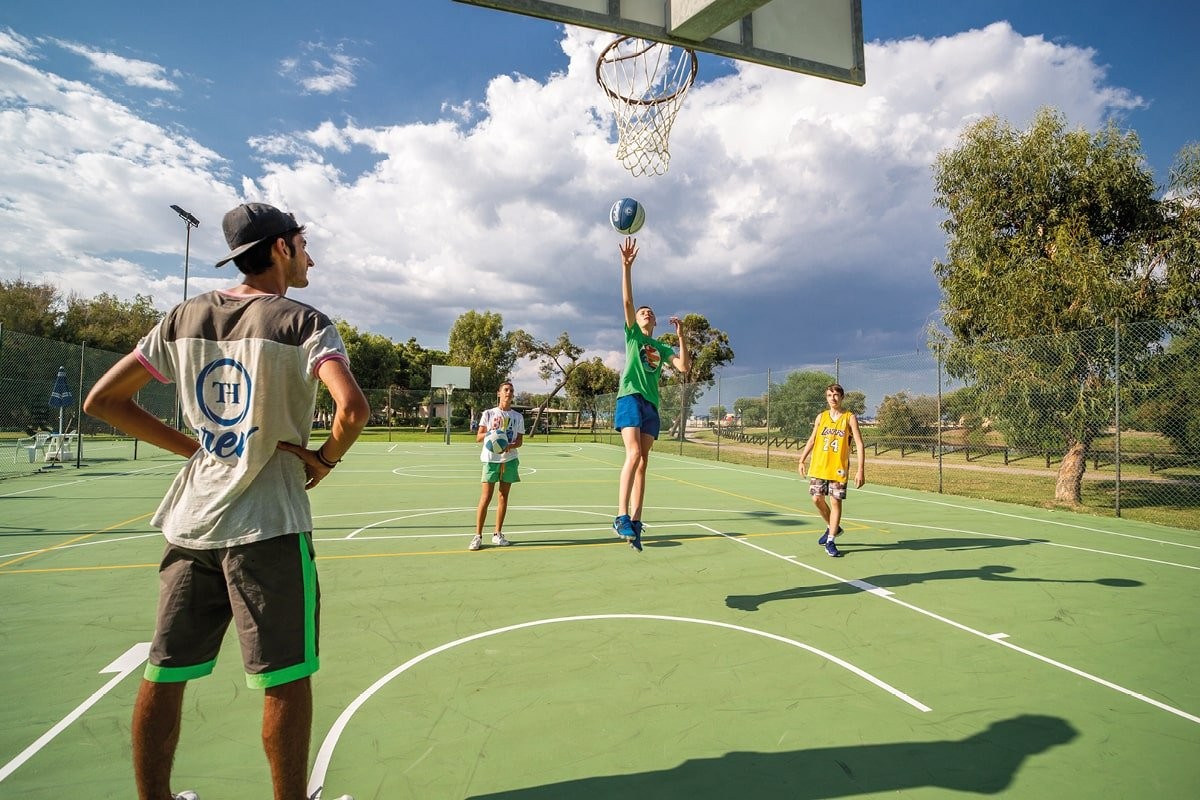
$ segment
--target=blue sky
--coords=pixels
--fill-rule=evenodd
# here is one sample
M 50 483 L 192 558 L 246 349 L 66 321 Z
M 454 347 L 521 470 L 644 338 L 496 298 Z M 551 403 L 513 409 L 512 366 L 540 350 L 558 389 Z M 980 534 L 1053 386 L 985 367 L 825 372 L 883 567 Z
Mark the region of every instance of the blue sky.
M 1191 40 L 1200 18 L 1190 2 L 1007 2 L 863 0 L 867 86 L 857 87 L 706 57 L 672 134 L 672 169 L 662 178 L 631 178 L 613 157 L 607 105 L 591 74 L 595 56 L 611 36 L 443 0 L 396 3 L 99 3 L 6 0 L 0 14 L 0 279 L 49 280 L 65 293 L 149 294 L 163 309 L 182 298 L 184 225 L 167 206 L 179 203 L 203 222 L 191 237 L 189 294 L 228 285 L 237 279 L 210 266 L 224 251 L 219 218 L 238 201 L 259 200 L 287 207 L 309 223 L 314 283 L 296 296 L 366 330 L 443 349 L 453 320 L 467 309 L 500 311 L 507 325 L 551 340 L 563 332 L 616 367 L 622 358 L 617 236 L 606 225 L 607 207 L 620 196 L 637 196 L 649 209 L 635 276 L 635 300 L 653 304 L 661 317 L 695 311 L 729 333 L 737 356 L 731 375 L 910 352 L 921 347 L 940 298 L 931 268 L 945 246 L 931 198 L 930 163 L 972 120 L 994 112 L 1021 126 L 1043 104 L 1062 109 L 1071 124 L 1095 129 L 1111 117 L 1139 134 L 1150 166 L 1161 182 L 1179 148 L 1200 138 L 1200 113 L 1194 100 L 1200 58 Z M 534 388 L 534 368 L 525 365 L 516 377 Z

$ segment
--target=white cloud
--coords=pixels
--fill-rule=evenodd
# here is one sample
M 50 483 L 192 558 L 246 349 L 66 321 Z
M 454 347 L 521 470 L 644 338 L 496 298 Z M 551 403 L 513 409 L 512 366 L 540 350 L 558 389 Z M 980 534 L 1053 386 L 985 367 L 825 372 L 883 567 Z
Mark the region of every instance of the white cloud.
M 661 318 L 695 310 L 729 333 L 741 364 L 787 364 L 830 330 L 846 330 L 845 347 L 866 343 L 875 353 L 912 349 L 939 297 L 929 266 L 942 253 L 943 239 L 931 201 L 931 161 L 969 122 L 994 112 L 1021 126 L 1043 105 L 1061 109 L 1071 123 L 1092 128 L 1139 107 L 1142 101 L 1108 85 L 1093 52 L 1018 34 L 1004 23 L 935 40 L 911 39 L 867 46 L 868 84 L 860 88 L 751 65 L 696 84 L 686 100 L 671 137 L 672 169 L 663 179 L 631 179 L 615 159 L 607 100 L 594 84 L 594 62 L 606 35 L 569 28 L 562 42 L 569 66 L 543 79 L 504 74 L 490 80 L 482 100 L 443 107 L 444 120 L 363 126 L 350 119 L 293 131 L 266 130 L 248 141 L 263 162 L 260 173 L 229 179 L 222 156 L 147 121 L 94 88 L 33 68 L 25 55 L 0 61 L 0 160 L 9 165 L 0 199 L 0 279 L 43 272 L 64 281 L 152 294 L 162 303 L 178 297 L 183 233 L 165 207 L 186 197 L 205 226 L 192 234 L 192 292 L 233 280 L 207 267 L 225 250 L 219 231 L 221 214 L 244 198 L 271 202 L 294 211 L 307 223 L 316 269 L 304 299 L 363 329 L 441 349 L 454 318 L 468 309 L 500 311 L 506 324 L 552 340 L 562 331 L 615 367 L 622 357 L 617 236 L 607 225 L 607 210 L 617 196 L 636 195 L 649 209 L 635 276 L 636 300 L 654 304 Z M 346 66 L 350 86 L 357 61 L 345 56 L 317 68 L 296 61 L 283 70 L 301 82 Z M 335 166 L 354 153 L 370 157 L 370 166 L 348 175 Z
M 280 63 L 280 74 L 295 81 L 305 93 L 326 95 L 344 91 L 354 87 L 356 83 L 355 68 L 362 63 L 361 59 L 350 56 L 344 52 L 344 43 L 331 48 L 320 42 L 309 42 L 303 46 L 308 52 L 318 54 L 307 59 L 295 58 L 283 59 Z
M 18 34 L 10 28 L 0 29 L 0 54 L 7 55 L 23 60 L 32 60 L 35 56 L 35 47 L 31 40 Z
M 146 61 L 128 58 L 111 53 L 93 49 L 81 44 L 60 40 L 55 40 L 58 45 L 87 59 L 95 71 L 117 77 L 130 86 L 173 92 L 178 92 L 178 86 L 166 77 L 167 72 L 162 66 Z

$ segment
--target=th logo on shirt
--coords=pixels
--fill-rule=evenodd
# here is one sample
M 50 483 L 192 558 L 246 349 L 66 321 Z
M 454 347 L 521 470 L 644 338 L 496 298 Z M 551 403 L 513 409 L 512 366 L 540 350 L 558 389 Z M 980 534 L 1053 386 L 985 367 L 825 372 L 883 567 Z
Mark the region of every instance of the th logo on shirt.
M 209 363 L 199 373 L 195 387 L 198 406 L 206 418 L 220 428 L 233 428 L 244 420 L 250 409 L 254 387 L 248 370 L 237 360 L 230 358 L 221 358 Z M 259 428 L 252 428 L 243 434 L 235 431 L 214 432 L 202 427 L 200 431 L 201 444 L 206 450 L 219 458 L 243 455 L 246 440 Z

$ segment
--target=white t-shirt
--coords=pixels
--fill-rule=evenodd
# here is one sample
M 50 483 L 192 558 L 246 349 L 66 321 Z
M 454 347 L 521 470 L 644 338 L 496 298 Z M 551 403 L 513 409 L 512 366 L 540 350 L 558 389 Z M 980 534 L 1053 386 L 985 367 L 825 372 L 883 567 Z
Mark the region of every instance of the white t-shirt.
M 506 411 L 496 407 L 487 410 L 482 414 L 477 428 L 483 428 L 488 431 L 499 429 L 503 431 L 511 444 L 516 441 L 518 435 L 524 433 L 524 418 L 521 412 L 511 409 Z M 497 463 L 504 463 L 518 458 L 518 450 L 507 451 L 501 454 L 494 454 L 485 447 L 481 449 L 480 460 L 484 462 Z
M 178 383 L 183 414 L 202 446 L 185 464 L 171 485 L 151 522 L 172 544 L 197 549 L 227 547 L 313 529 L 303 461 L 275 446 L 282 440 L 306 447 L 311 429 L 320 364 L 330 358 L 348 360 L 338 331 L 326 316 L 308 305 L 277 295 L 236 295 L 210 291 L 176 306 L 138 345 L 135 354 L 159 381 Z

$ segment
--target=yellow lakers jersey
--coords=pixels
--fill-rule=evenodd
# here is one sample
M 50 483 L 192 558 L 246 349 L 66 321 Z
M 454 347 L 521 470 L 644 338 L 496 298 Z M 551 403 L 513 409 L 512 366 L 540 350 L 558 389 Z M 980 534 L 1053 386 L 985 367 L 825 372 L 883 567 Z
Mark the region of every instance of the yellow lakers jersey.
M 850 449 L 849 423 L 851 416 L 850 412 L 844 410 L 835 421 L 826 409 L 821 413 L 816 426 L 816 435 L 809 472 L 809 477 L 846 483 Z

